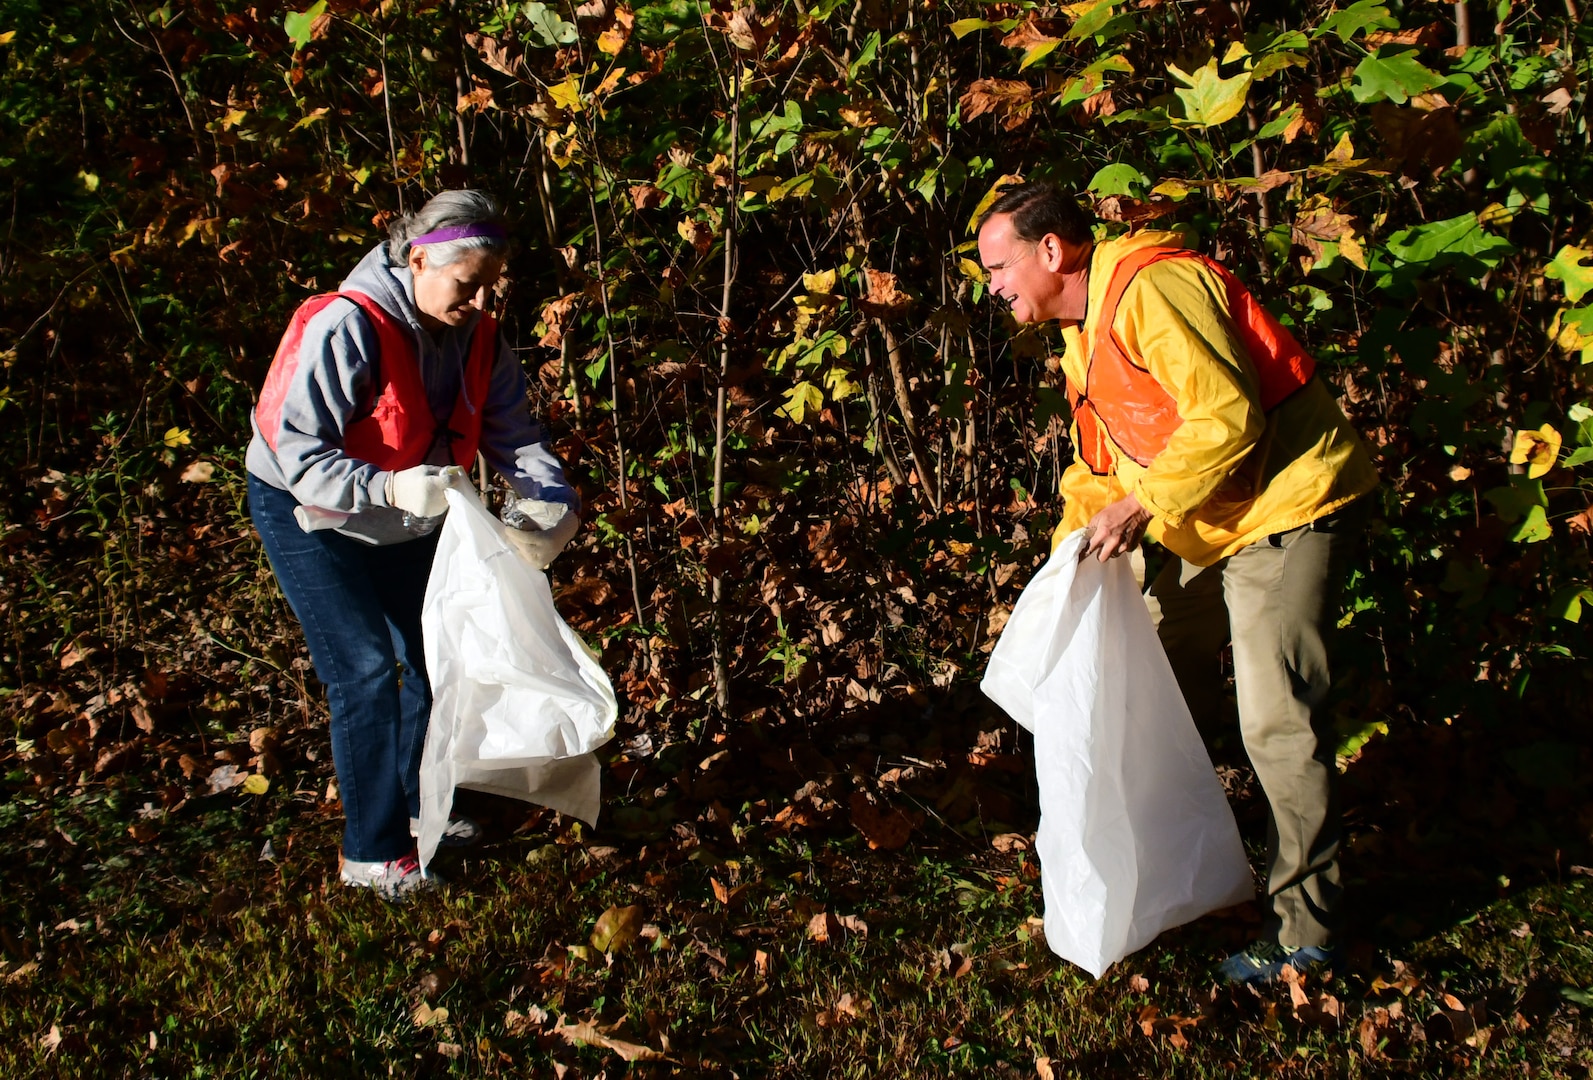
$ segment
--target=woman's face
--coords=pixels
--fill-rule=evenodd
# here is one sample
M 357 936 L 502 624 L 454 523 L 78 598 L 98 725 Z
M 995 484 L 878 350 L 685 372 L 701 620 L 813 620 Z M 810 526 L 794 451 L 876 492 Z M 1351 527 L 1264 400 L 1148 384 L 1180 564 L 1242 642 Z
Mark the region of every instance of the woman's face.
M 471 249 L 446 265 L 434 265 L 427 257 L 427 247 L 419 246 L 410 249 L 408 263 L 413 276 L 415 302 L 423 326 L 429 330 L 438 330 L 445 326 L 461 326 L 477 313 L 485 310 L 490 291 L 502 273 L 503 261 L 500 256 L 484 248 Z

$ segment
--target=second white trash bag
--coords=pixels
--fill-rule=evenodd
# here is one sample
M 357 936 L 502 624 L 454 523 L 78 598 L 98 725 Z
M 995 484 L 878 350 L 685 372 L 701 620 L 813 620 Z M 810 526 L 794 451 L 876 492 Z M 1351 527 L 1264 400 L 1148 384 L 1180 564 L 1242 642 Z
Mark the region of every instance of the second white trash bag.
M 449 512 L 443 524 L 422 611 L 424 650 L 434 700 L 421 763 L 419 853 L 423 865 L 430 862 L 447 822 L 456 786 L 532 801 L 595 824 L 600 804 L 600 767 L 593 752 L 610 739 L 618 708 L 612 687 L 601 666 L 555 610 L 548 577 L 515 555 L 496 520 L 467 485 L 448 490 Z
M 1044 893 L 1046 939 L 1053 951 L 1099 978 L 1111 964 L 1147 944 L 1165 930 L 1253 897 L 1252 877 L 1231 811 L 1154 629 L 1127 559 L 1079 562 L 1083 530 L 1067 538 L 1024 590 L 993 651 L 980 689 L 1034 735 L 1041 814 L 1036 844 Z

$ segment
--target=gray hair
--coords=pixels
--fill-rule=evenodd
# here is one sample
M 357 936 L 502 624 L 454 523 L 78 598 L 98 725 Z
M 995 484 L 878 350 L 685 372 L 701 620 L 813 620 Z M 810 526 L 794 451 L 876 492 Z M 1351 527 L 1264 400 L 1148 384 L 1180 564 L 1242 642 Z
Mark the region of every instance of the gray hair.
M 389 259 L 393 266 L 406 266 L 413 239 L 441 228 L 489 222 L 501 225 L 501 208 L 490 195 L 473 188 L 441 192 L 429 200 L 419 210 L 396 218 L 389 226 Z M 487 249 L 500 256 L 506 254 L 508 245 L 506 239 L 478 236 L 450 241 L 423 245 L 430 265 L 449 266 L 470 250 Z

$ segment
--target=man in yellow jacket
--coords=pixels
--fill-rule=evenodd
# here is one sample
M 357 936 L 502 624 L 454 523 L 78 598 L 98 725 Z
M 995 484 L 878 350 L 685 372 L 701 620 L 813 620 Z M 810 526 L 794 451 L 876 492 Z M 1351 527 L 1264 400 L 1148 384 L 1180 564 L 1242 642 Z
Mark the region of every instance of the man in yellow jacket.
M 1057 539 L 1086 528 L 1085 556 L 1105 560 L 1134 550 L 1145 535 L 1175 554 L 1146 594 L 1163 644 L 1197 722 L 1208 728 L 1222 708 L 1219 651 L 1231 639 L 1240 730 L 1269 806 L 1268 903 L 1271 918 L 1262 939 L 1222 963 L 1226 978 L 1249 983 L 1273 981 L 1286 962 L 1303 971 L 1333 957 L 1340 895 L 1334 744 L 1322 705 L 1330 686 L 1328 639 L 1337 621 L 1337 595 L 1365 520 L 1366 496 L 1379 482 L 1372 460 L 1305 353 L 1225 267 L 1188 250 L 1178 232 L 1145 232 L 1095 244 L 1092 215 L 1048 183 L 1026 183 L 1004 190 L 982 221 L 977 242 L 993 295 L 1008 303 L 1017 322 L 1060 321 L 1067 347 L 1062 362 L 1072 406 L 1075 459 L 1063 475 L 1064 512 Z

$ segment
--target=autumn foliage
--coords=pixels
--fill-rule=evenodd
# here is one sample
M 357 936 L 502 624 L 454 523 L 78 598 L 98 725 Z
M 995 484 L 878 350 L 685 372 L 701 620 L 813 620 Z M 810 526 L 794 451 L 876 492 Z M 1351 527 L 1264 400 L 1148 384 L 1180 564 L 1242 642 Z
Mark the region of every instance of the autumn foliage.
M 785 721 L 926 710 L 954 682 L 976 674 L 1015 597 L 1047 552 L 1068 445 L 1053 337 L 1016 327 L 986 299 L 970 221 L 1002 177 L 1048 176 L 1093 198 L 1106 230 L 1174 224 L 1237 271 L 1310 347 L 1380 460 L 1380 515 L 1348 596 L 1339 731 L 1346 754 L 1392 724 L 1430 723 L 1583 694 L 1593 413 L 1583 361 L 1593 359 L 1593 250 L 1586 103 L 1588 31 L 1551 5 L 1490 7 L 1457 25 L 1454 4 L 1293 4 L 1266 18 L 1217 3 L 949 4 L 821 1 L 780 7 L 321 0 L 301 11 L 267 0 L 9 3 L 0 30 L 0 116 L 11 207 L 0 265 L 3 458 L 5 689 L 35 776 L 114 770 L 172 717 L 317 710 L 296 632 L 271 582 L 240 504 L 248 410 L 287 316 L 306 295 L 335 286 L 392 216 L 445 186 L 482 185 L 510 204 L 516 248 L 498 305 L 587 507 L 588 530 L 555 572 L 561 609 L 602 651 L 634 724 L 759 717 Z M 859 793 L 848 808 L 871 839 L 888 846 L 913 824 Z

